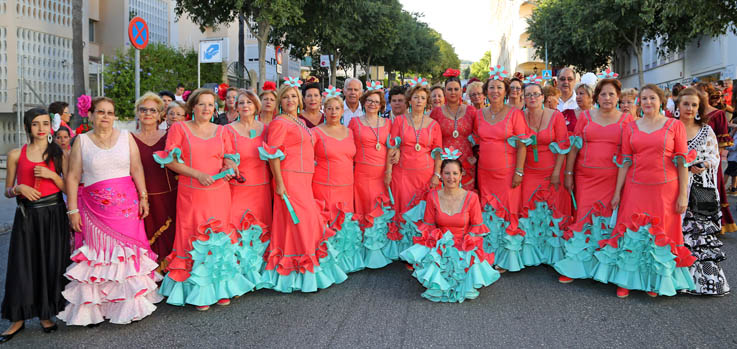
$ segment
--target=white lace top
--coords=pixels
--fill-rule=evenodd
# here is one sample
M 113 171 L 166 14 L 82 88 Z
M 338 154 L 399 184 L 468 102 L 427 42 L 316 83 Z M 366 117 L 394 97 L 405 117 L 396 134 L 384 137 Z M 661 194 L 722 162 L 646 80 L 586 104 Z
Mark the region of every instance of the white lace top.
M 120 133 L 114 146 L 109 149 L 101 149 L 91 140 L 87 134 L 83 134 L 79 136 L 82 159 L 82 182 L 87 186 L 105 180 L 130 176 L 130 159 L 129 136 L 128 131 L 120 129 Z
M 705 124 L 695 137 L 688 141 L 688 150 L 695 150 L 697 154 L 695 162 L 703 162 L 705 170 L 699 174 L 695 174 L 689 170 L 689 189 L 694 181 L 706 188 L 716 188 L 717 182 L 717 172 L 720 161 L 720 157 L 718 145 L 718 141 L 711 127 Z

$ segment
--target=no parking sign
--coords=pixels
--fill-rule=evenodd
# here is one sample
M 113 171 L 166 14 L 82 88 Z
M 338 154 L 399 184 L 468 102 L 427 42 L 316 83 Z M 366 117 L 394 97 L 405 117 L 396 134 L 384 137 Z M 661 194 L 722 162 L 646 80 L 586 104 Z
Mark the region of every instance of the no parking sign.
M 129 39 L 131 43 L 135 48 L 139 50 L 143 50 L 147 45 L 150 37 L 149 32 L 148 26 L 144 19 L 140 17 L 135 17 L 129 22 L 128 33 Z

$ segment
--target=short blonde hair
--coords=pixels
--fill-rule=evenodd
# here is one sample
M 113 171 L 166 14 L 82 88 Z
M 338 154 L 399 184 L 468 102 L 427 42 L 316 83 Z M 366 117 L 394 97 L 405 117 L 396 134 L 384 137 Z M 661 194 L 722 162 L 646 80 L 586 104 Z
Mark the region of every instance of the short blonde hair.
M 255 106 L 256 106 L 255 115 L 259 114 L 259 113 L 261 109 L 261 103 L 259 98 L 255 93 L 250 90 L 242 89 L 236 89 L 237 93 L 235 105 L 237 110 L 238 103 L 241 99 L 241 96 L 246 96 L 246 98 L 250 99 Z
M 428 100 L 425 109 L 427 109 L 431 107 L 431 103 L 429 102 L 430 92 L 430 91 L 427 86 L 422 86 L 424 85 L 417 84 L 409 89 L 406 93 L 407 103 L 411 103 L 412 96 L 420 92 L 422 92 L 426 93 L 426 96 Z
M 483 83 L 479 81 L 474 81 L 466 86 L 466 91 L 470 96 L 470 90 L 473 89 L 477 88 L 481 90 L 482 93 L 484 93 L 483 88 Z
M 636 89 L 632 88 L 628 88 L 621 91 L 621 99 L 628 98 L 636 99 L 638 96 L 638 92 Z
M 156 103 L 157 104 L 157 108 L 160 112 L 163 111 L 164 105 L 164 103 L 162 99 L 156 93 L 149 91 L 147 91 L 147 92 L 137 99 L 134 106 L 137 113 L 137 111 L 138 107 L 143 103 L 147 101 L 152 101 Z
M 278 91 L 276 100 L 278 108 L 281 109 L 281 102 L 283 98 L 285 93 L 289 91 L 291 89 L 293 89 L 297 95 L 298 99 L 298 107 L 300 110 L 303 109 L 303 102 L 302 95 L 299 89 L 295 87 L 284 84 L 285 85 L 282 85 Z

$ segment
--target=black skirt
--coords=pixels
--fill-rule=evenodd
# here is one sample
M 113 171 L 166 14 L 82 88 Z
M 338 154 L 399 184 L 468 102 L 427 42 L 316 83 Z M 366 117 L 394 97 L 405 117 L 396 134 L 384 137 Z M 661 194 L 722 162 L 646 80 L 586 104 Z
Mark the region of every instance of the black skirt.
M 70 232 L 66 208 L 62 194 L 58 193 L 43 197 L 34 202 L 18 197 L 18 206 L 16 210 L 9 247 L 5 294 L 2 304 L 2 318 L 15 322 L 36 317 L 49 320 L 64 308 L 66 301 L 61 294 L 68 280 L 63 276 L 70 261 Z

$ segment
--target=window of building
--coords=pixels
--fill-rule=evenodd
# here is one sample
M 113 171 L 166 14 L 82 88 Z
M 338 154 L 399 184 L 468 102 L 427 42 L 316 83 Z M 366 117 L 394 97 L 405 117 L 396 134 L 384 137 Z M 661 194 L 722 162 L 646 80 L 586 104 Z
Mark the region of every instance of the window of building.
M 88 41 L 91 43 L 95 42 L 95 22 L 93 19 L 89 19 L 88 27 L 89 35 Z

